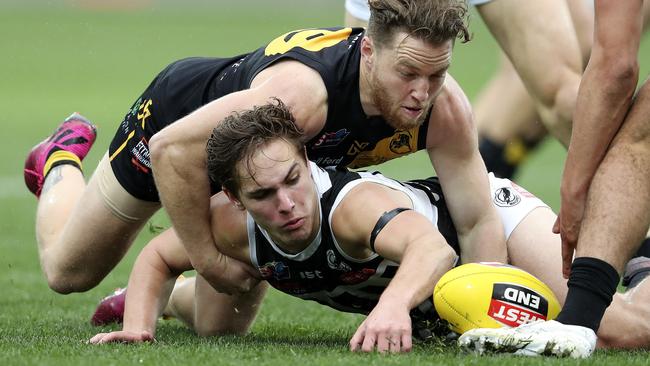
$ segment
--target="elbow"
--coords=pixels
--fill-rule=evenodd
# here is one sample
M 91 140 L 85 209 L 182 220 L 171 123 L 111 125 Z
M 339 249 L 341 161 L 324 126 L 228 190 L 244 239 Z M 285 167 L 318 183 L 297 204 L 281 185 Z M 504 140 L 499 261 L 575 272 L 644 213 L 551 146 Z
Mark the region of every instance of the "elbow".
M 149 146 L 151 162 L 153 167 L 160 166 L 163 161 L 168 158 L 168 154 L 172 153 L 174 144 L 172 140 L 163 132 L 159 132 L 151 137 L 149 141 Z
M 446 245 L 441 251 L 439 258 L 446 264 L 449 265 L 445 268 L 453 268 L 460 258 L 450 245 Z
M 173 166 L 175 162 L 187 161 L 187 156 L 189 153 L 189 146 L 192 145 L 188 142 L 181 141 L 163 130 L 151 137 L 149 141 L 150 157 L 154 173 L 157 169 L 164 168 L 168 166 Z

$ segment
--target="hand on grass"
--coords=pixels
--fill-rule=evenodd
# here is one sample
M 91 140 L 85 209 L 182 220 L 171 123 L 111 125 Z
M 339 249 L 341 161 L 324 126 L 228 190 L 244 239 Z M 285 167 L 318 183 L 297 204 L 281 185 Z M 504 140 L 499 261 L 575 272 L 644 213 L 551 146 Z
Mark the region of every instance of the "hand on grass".
M 402 352 L 410 352 L 412 345 L 412 338 L 411 319 L 409 315 L 408 309 L 397 310 L 393 307 L 381 306 L 378 304 L 359 327 L 350 341 L 350 347 L 351 351 L 371 352 L 376 349 L 379 353 L 389 352 L 393 353 Z
M 108 333 L 100 333 L 91 338 L 89 341 L 90 344 L 120 343 L 133 343 L 150 342 L 155 341 L 154 337 L 150 332 L 146 331 L 139 332 L 125 331 L 116 331 Z

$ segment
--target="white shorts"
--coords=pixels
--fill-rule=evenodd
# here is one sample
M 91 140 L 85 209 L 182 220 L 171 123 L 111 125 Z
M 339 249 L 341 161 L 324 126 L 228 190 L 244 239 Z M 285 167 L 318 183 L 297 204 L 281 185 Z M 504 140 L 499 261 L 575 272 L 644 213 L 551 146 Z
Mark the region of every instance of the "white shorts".
M 345 8 L 347 12 L 356 18 L 361 20 L 368 21 L 370 16 L 370 12 L 368 6 L 368 0 L 345 0 Z M 468 4 L 473 6 L 484 4 L 493 0 L 468 0 Z
M 506 238 L 507 240 L 517 226 L 530 212 L 539 207 L 549 207 L 543 201 L 521 187 L 509 180 L 495 177 L 493 173 L 489 173 L 489 179 L 493 206 L 494 205 L 502 221 Z

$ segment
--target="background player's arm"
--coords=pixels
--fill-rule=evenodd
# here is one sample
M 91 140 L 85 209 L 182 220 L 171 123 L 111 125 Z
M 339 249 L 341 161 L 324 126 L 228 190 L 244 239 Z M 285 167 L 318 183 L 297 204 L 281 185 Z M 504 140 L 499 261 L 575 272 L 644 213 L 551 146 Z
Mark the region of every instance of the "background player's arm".
M 160 194 L 160 198 L 180 239 L 187 250 L 194 268 L 217 290 L 227 293 L 235 293 L 249 291 L 239 283 L 231 283 L 224 281 L 222 272 L 226 265 L 226 259 L 216 248 L 210 230 L 210 187 L 206 169 L 206 159 L 205 146 L 214 126 L 230 113 L 266 103 L 273 97 L 277 97 L 290 107 L 299 126 L 303 128 L 308 136 L 318 131 L 324 122 L 327 111 L 327 93 L 322 79 L 313 69 L 294 61 L 284 61 L 269 67 L 258 74 L 249 89 L 227 95 L 208 104 L 162 130 L 151 139 L 150 144 L 154 176 Z
M 590 183 L 612 140 L 619 129 L 630 107 L 637 83 L 639 70 L 638 59 L 639 42 L 642 30 L 642 0 L 620 2 L 615 0 L 599 0 L 595 2 L 596 16 L 593 47 L 590 59 L 580 85 L 574 117 L 573 130 L 561 186 L 562 206 L 559 218 L 563 243 L 575 247 Z M 566 254 L 565 268 L 570 263 L 572 251 Z M 560 227 L 556 223 L 555 232 L 559 231 Z
M 192 268 L 186 252 L 172 229 L 168 229 L 145 246 L 137 258 L 129 278 L 128 287 L 125 303 L 123 330 L 106 333 L 100 333 L 93 337 L 89 342 L 96 344 L 114 342 L 134 342 L 149 341 L 154 339 L 157 320 L 167 303 L 177 277 L 183 272 Z
M 461 248 L 461 258 L 463 263 L 481 261 L 496 261 L 505 263 L 508 259 L 503 228 L 499 217 L 491 201 L 489 183 L 484 164 L 478 151 L 477 132 L 474 124 L 469 101 L 454 79 L 448 74 L 443 91 L 435 104 L 430 123 L 427 145 L 429 155 L 440 181 L 448 207 L 457 231 Z
M 401 264 L 397 273 L 383 292 L 377 305 L 358 329 L 350 342 L 351 349 L 369 352 L 375 350 L 397 352 L 411 350 L 411 320 L 408 312 L 432 294 L 435 283 L 446 271 L 452 268 L 457 256 L 435 227 L 426 217 L 412 210 L 407 210 L 399 214 L 386 224 L 375 240 L 375 251 L 385 258 Z M 362 183 L 348 194 L 334 212 L 332 220 L 332 228 L 337 239 L 347 253 L 359 257 L 366 257 L 370 255 L 370 235 L 377 221 L 384 212 L 399 207 L 411 207 L 411 202 L 404 193 L 373 183 Z

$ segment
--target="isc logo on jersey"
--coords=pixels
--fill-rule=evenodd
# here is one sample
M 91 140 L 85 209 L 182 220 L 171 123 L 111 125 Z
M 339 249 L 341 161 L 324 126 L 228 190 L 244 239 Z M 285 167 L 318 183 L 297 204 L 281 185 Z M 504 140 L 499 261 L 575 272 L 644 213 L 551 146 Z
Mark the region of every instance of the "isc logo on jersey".
M 437 283 L 434 292 L 434 304 L 440 317 L 448 322 L 452 331 L 461 334 L 472 328 L 496 328 L 504 326 L 515 327 L 530 321 L 541 319 L 553 319 L 559 312 L 560 306 L 554 294 L 544 283 L 524 270 L 512 266 L 495 263 L 472 263 L 459 266 L 446 273 Z

